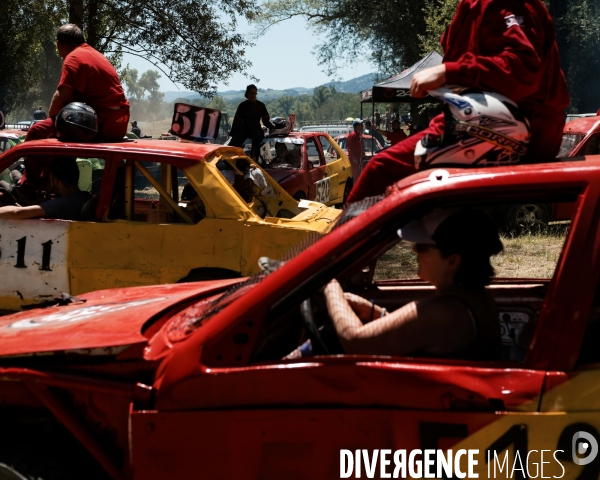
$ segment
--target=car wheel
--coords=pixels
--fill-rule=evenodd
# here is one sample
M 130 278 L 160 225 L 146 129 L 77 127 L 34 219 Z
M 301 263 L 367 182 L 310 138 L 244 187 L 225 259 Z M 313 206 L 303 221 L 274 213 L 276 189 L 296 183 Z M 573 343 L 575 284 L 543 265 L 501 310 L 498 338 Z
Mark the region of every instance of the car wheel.
M 547 206 L 542 204 L 520 204 L 512 207 L 509 211 L 506 219 L 506 223 L 509 233 L 521 234 L 524 233 L 536 233 L 545 230 L 549 221 L 549 211 Z
M 294 194 L 293 198 L 299 201 L 303 200 L 307 198 L 305 193 L 303 191 L 299 191 Z

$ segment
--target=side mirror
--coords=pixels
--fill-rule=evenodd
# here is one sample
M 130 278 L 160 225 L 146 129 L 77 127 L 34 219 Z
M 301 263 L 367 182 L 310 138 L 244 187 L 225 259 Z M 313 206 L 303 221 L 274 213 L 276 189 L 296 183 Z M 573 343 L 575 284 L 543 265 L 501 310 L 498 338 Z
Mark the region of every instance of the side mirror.
M 307 171 L 309 171 L 313 169 L 313 165 L 311 161 L 309 159 L 307 162 Z

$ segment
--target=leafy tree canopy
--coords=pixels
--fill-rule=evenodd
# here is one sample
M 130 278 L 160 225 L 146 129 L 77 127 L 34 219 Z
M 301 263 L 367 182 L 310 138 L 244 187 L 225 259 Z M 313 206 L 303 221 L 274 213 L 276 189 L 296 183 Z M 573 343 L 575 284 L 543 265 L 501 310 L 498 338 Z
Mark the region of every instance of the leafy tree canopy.
M 0 107 L 7 112 L 20 105 L 41 102 L 48 106 L 60 74 L 60 61 L 55 46 L 55 31 L 62 24 L 68 22 L 81 25 L 88 43 L 107 56 L 118 66 L 124 52 L 147 59 L 168 78 L 206 96 L 215 95 L 217 83 L 230 78 L 235 72 L 244 72 L 250 63 L 244 56 L 249 41 L 236 31 L 238 18 L 252 20 L 256 15 L 256 0 L 186 0 L 182 2 L 167 0 L 147 0 L 143 2 L 131 0 L 3 0 L 0 18 Z

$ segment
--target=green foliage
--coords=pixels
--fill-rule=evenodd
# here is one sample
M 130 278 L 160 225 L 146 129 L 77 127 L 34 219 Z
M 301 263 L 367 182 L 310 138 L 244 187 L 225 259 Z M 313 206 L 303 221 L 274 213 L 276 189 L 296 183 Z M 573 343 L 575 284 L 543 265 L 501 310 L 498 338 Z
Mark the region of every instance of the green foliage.
M 555 18 L 562 65 L 566 75 L 572 102 L 570 111 L 576 113 L 594 112 L 600 108 L 600 92 L 595 86 L 600 76 L 600 2 L 596 0 L 555 0 L 550 2 L 550 10 Z
M 21 113 L 28 112 L 33 104 L 49 105 L 60 74 L 60 61 L 55 48 L 55 31 L 62 23 L 71 22 L 82 26 L 88 43 L 103 53 L 119 68 L 124 53 L 145 58 L 171 80 L 210 97 L 216 92 L 216 85 L 237 73 L 243 73 L 251 63 L 245 58 L 245 48 L 250 45 L 247 39 L 236 31 L 238 19 L 252 20 L 256 14 L 256 0 L 201 0 L 178 2 L 167 0 L 148 0 L 141 2 L 114 0 L 3 0 L 0 18 L 0 107 L 7 112 L 21 106 Z M 162 100 L 154 92 L 150 94 L 149 101 L 159 104 Z M 139 93 L 128 87 L 135 101 L 141 98 Z M 126 68 L 122 72 L 128 79 L 132 71 Z
M 10 120 L 31 118 L 32 112 L 38 104 L 48 106 L 60 74 L 60 60 L 55 49 L 53 23 L 61 12 L 59 4 L 37 0 L 3 0 L 0 18 L 0 106 L 6 113 L 13 112 Z M 16 110 L 21 106 L 21 110 Z
M 395 73 L 416 62 L 421 55 L 418 36 L 426 34 L 422 0 L 381 0 L 376 3 L 359 0 L 267 0 L 262 6 L 261 14 L 257 19 L 257 35 L 261 34 L 271 26 L 296 16 L 305 17 L 313 29 L 327 39 L 314 50 L 320 64 L 324 66 L 327 73 L 333 75 L 340 64 L 354 61 L 367 51 L 371 52 L 372 60 L 382 74 Z
M 434 50 L 443 55 L 443 52 L 439 40 L 446 28 L 451 22 L 457 7 L 459 0 L 424 0 L 424 7 L 423 9 L 425 16 L 426 33 L 418 36 L 421 44 L 421 51 L 424 56 Z

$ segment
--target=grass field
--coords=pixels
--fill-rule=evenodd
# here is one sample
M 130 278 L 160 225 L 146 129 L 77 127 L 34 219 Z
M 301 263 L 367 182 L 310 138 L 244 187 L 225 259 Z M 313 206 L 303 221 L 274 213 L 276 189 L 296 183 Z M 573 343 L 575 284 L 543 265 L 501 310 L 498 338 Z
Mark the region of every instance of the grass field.
M 513 278 L 551 278 L 565 239 L 567 228 L 563 225 L 552 226 L 544 233 L 526 234 L 518 236 L 502 236 L 504 251 L 491 259 L 496 272 L 496 277 Z M 417 278 L 416 256 L 412 251 L 412 244 L 405 242 L 400 242 L 382 256 L 378 261 L 375 271 L 375 280 Z

